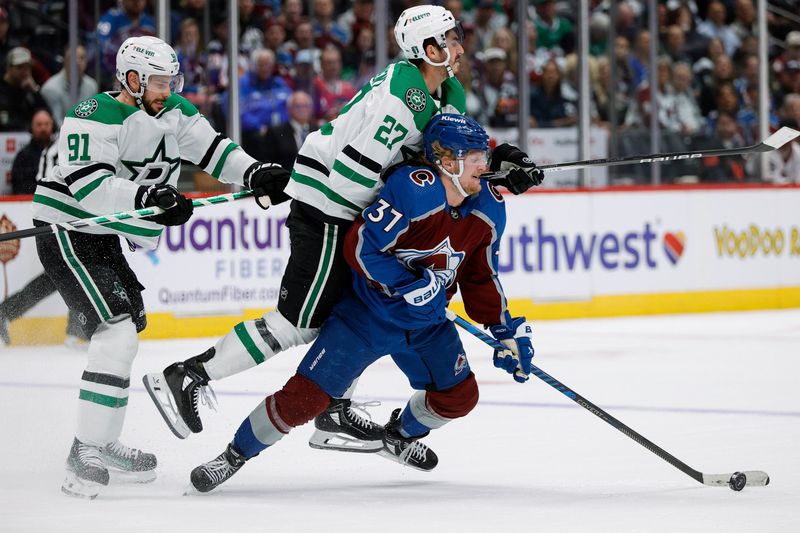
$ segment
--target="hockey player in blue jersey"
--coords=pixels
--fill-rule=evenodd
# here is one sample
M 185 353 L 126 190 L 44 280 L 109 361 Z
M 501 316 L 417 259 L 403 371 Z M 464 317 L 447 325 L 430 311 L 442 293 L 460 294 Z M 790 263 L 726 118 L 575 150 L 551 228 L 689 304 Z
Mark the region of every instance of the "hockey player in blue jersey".
M 335 306 L 312 347 L 284 387 L 261 402 L 241 424 L 230 444 L 218 457 L 193 469 L 190 480 L 197 491 L 208 492 L 232 476 L 245 462 L 279 441 L 288 431 L 315 418 L 371 364 L 388 352 L 416 390 L 402 411 L 396 408 L 385 428 L 381 455 L 425 472 L 434 468 L 439 459 L 419 438 L 455 419 L 467 415 L 478 402 L 478 387 L 454 325 L 444 317 L 448 299 L 460 288 L 468 316 L 485 325 L 508 348 L 494 353 L 494 363 L 521 382 L 527 381 L 533 359 L 532 328 L 524 317 L 511 318 L 497 273 L 498 249 L 505 222 L 505 208 L 502 196 L 479 176 L 488 169 L 488 137 L 478 123 L 462 115 L 446 114 L 434 116 L 423 132 L 425 162 L 395 167 L 375 201 L 368 206 L 345 235 L 344 255 L 353 272 L 353 287 Z

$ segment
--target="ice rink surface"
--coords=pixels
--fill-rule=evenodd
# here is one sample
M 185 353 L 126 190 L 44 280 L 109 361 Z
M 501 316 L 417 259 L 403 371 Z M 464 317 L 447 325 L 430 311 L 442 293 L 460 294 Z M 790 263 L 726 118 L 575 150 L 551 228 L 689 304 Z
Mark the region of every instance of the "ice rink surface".
M 201 339 L 143 342 L 135 365 L 123 441 L 158 454 L 158 480 L 146 485 L 110 484 L 94 502 L 70 498 L 60 493 L 64 461 L 73 437 L 78 385 L 86 355 L 60 346 L 0 349 L 0 405 L 3 409 L 0 448 L 0 531 L 106 532 L 412 532 L 679 532 L 710 531 L 759 533 L 800 531 L 800 310 L 782 311 L 538 322 L 534 344 L 538 366 L 694 468 L 712 474 L 744 470 L 767 470 L 772 480 L 768 487 L 747 487 L 741 493 L 701 485 L 535 378 L 522 386 L 491 366 L 491 350 L 467 334 L 462 335 L 482 392 L 478 407 L 467 417 L 454 422 L 425 439 L 440 457 L 439 466 L 431 473 L 418 472 L 376 456 L 313 450 L 306 444 L 313 425 L 301 427 L 254 459 L 219 489 L 207 495 L 185 495 L 191 468 L 219 454 L 242 420 L 266 394 L 278 389 L 293 372 L 302 351 L 284 353 L 253 370 L 216 383 L 219 412 L 203 412 L 205 431 L 180 442 L 168 430 L 141 386 L 141 375 L 204 350 L 216 339 Z M 402 406 L 411 391 L 402 374 L 385 357 L 364 374 L 355 399 L 382 401 L 371 413 L 383 424 L 393 408 Z

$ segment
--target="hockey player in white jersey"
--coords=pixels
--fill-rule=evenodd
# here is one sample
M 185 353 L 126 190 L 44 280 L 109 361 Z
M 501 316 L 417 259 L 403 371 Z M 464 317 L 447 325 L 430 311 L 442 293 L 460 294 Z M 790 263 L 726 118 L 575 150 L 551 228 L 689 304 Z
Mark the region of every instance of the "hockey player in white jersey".
M 90 338 L 87 366 L 81 377 L 77 430 L 66 462 L 67 476 L 61 490 L 68 494 L 93 498 L 109 480 L 109 470 L 119 470 L 141 482 L 155 478 L 156 456 L 118 442 L 128 401 L 131 365 L 139 347 L 137 333 L 146 327 L 146 316 L 141 295 L 142 288 L 123 255 L 119 237 L 144 248 L 154 248 L 164 226 L 184 224 L 192 214 L 192 203 L 175 189 L 182 160 L 189 160 L 222 181 L 247 186 L 263 194 L 281 191 L 288 179 L 288 171 L 259 163 L 232 142 L 216 132 L 192 104 L 178 95 L 183 81 L 174 49 L 156 37 L 134 37 L 125 41 L 117 53 L 117 77 L 124 90 L 99 94 L 82 101 L 65 116 L 59 140 L 58 159 L 52 178 L 38 183 L 33 202 L 34 225 L 40 225 L 153 206 L 165 208 L 165 213 L 146 219 L 135 219 L 77 231 L 37 236 L 37 250 L 43 265 L 70 309 L 77 312 L 84 331 Z M 282 199 L 275 193 L 273 201 Z
M 218 380 L 258 365 L 283 350 L 312 341 L 352 276 L 341 254 L 344 235 L 362 209 L 372 203 L 382 187 L 381 171 L 402 157 L 401 150 L 420 151 L 424 126 L 437 112 L 465 112 L 465 92 L 455 77 L 463 54 L 461 26 L 449 10 L 439 6 L 424 5 L 406 9 L 398 19 L 393 33 L 407 60 L 393 63 L 369 81 L 331 122 L 309 135 L 300 149 L 285 193 L 293 198 L 287 224 L 290 232 L 291 255 L 282 279 L 277 309 L 256 320 L 242 321 L 205 353 L 168 367 L 161 373 L 145 375 L 145 385 L 173 433 L 181 439 L 203 428 L 196 406 L 202 390 L 211 380 Z M 317 429 L 310 441 L 311 447 L 372 452 L 382 449 L 382 428 L 357 414 L 349 398 L 352 386 L 343 399 L 333 399 L 328 409 L 314 420 Z M 516 164 L 505 183 L 517 194 L 542 181 L 532 161 L 519 150 L 504 144 L 501 154 Z

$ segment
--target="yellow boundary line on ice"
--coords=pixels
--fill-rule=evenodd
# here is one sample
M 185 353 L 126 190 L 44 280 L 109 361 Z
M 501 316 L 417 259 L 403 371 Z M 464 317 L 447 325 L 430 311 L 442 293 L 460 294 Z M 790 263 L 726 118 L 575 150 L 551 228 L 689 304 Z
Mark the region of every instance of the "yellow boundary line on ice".
M 538 302 L 522 299 L 509 300 L 509 305 L 514 315 L 524 315 L 533 320 L 542 320 L 664 314 L 777 309 L 800 307 L 800 287 L 762 289 L 645 294 L 632 294 L 595 297 L 584 301 Z M 148 313 L 148 328 L 139 336 L 143 339 L 189 338 L 194 337 L 218 337 L 223 335 L 239 322 L 260 317 L 266 311 L 262 309 L 253 309 L 237 315 L 178 317 L 170 313 Z M 67 317 L 23 317 L 10 324 L 9 331 L 13 344 L 51 344 L 63 342 Z M 457 313 L 463 313 L 463 306 L 459 301 L 451 305 Z

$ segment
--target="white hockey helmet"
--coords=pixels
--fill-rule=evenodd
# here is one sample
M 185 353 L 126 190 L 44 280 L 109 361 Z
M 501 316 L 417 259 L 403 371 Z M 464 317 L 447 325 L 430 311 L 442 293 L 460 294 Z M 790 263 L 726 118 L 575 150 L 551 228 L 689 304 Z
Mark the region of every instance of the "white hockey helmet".
M 463 31 L 460 24 L 450 11 L 441 6 L 429 5 L 422 5 L 409 8 L 403 11 L 398 19 L 394 29 L 395 38 L 398 45 L 407 59 L 422 59 L 433 66 L 447 66 L 449 75 L 453 75 L 449 65 L 450 55 L 447 47 L 445 35 L 450 30 L 455 29 L 461 41 L 463 38 Z M 425 52 L 423 42 L 429 38 L 433 38 L 439 47 L 446 51 L 447 57 L 445 61 L 438 63 L 432 62 Z
M 126 39 L 118 50 L 116 58 L 116 77 L 126 91 L 136 99 L 138 106 L 142 106 L 140 101 L 150 80 L 150 76 L 163 76 L 169 80 L 170 90 L 174 93 L 179 93 L 183 87 L 183 76 L 180 72 L 180 65 L 176 54 L 173 48 L 161 39 L 151 36 L 140 36 Z M 127 83 L 127 73 L 134 70 L 139 76 L 140 86 L 139 91 L 134 92 Z

